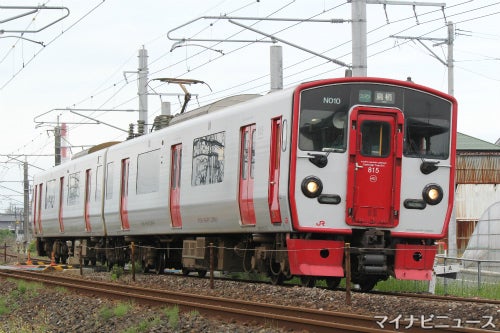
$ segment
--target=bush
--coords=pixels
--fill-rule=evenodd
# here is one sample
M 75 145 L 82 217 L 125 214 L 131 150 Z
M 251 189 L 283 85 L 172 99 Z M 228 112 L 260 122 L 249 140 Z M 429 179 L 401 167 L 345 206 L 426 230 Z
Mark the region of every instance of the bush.
M 118 279 L 124 274 L 124 268 L 118 265 L 114 265 L 111 271 L 111 277 L 114 281 Z

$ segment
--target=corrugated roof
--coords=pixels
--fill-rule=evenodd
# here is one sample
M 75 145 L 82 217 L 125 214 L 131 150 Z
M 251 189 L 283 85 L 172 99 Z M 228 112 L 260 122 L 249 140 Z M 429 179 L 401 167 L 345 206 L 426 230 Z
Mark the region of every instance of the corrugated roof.
M 500 151 L 500 146 L 494 144 L 462 133 L 457 133 L 457 150 L 460 151 Z

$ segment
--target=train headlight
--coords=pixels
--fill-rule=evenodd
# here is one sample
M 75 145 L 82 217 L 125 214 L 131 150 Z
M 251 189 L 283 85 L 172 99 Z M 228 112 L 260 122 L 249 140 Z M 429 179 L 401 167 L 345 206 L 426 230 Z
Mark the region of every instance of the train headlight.
M 319 196 L 321 194 L 323 187 L 322 182 L 317 177 L 313 176 L 308 176 L 302 181 L 301 188 L 304 195 L 310 198 L 314 198 Z
M 435 205 L 439 203 L 440 203 L 443 198 L 443 191 L 441 187 L 439 185 L 435 184 L 427 184 L 422 192 L 423 198 L 429 205 Z

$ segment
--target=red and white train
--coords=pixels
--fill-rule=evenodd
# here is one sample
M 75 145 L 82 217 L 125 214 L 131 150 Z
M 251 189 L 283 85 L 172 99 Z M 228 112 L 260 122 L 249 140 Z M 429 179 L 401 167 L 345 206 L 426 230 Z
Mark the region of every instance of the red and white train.
M 32 221 L 39 255 L 54 255 L 57 261 L 65 260 L 77 244 L 82 244 L 84 261 L 123 265 L 131 260 L 128 246 L 132 241 L 138 248 L 135 260 L 141 260 L 145 270 L 162 270 L 166 267 L 182 269 L 185 273 L 196 271 L 202 276 L 209 268 L 209 244 L 214 244 L 215 269 L 226 271 L 255 271 L 267 274 L 275 284 L 297 275 L 305 285 L 313 285 L 316 279 L 324 279 L 334 288 L 346 274 L 345 249 L 348 243 L 352 281 L 368 291 L 379 281 L 391 276 L 401 279 L 430 280 L 436 249 L 435 240 L 445 237 L 452 210 L 454 189 L 457 102 L 452 96 L 406 81 L 364 77 L 331 79 L 309 82 L 263 96 L 243 95 L 232 97 L 174 117 L 168 127 L 113 145 L 102 145 L 77 158 L 34 176 Z

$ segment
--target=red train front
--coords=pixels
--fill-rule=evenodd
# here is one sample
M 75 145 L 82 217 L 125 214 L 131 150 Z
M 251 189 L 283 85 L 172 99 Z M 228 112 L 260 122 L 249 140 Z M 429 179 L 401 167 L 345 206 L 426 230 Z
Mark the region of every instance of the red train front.
M 371 78 L 342 78 L 305 83 L 289 89 L 262 96 L 238 96 L 174 117 L 169 126 L 158 131 L 92 152 L 35 177 L 33 224 L 40 254 L 55 253 L 57 258 L 65 259 L 77 243 L 83 244 L 85 260 L 93 263 L 98 259 L 110 265 L 123 264 L 131 259 L 128 251 L 109 251 L 134 243 L 138 246 L 137 256 L 146 270 L 174 267 L 203 274 L 209 269 L 209 243 L 215 246 L 216 269 L 227 271 L 257 271 L 267 274 L 275 284 L 294 276 L 300 276 L 304 285 L 313 285 L 316 279 L 325 279 L 332 288 L 345 276 L 345 247 L 349 242 L 352 280 L 366 290 L 370 289 L 380 280 L 392 276 L 401 279 L 430 279 L 436 248 L 433 242 L 445 236 L 453 205 L 456 119 L 456 101 L 450 96 L 410 82 Z
M 363 289 L 371 289 L 377 281 L 392 275 L 401 279 L 430 279 L 435 253 L 434 240 L 445 236 L 453 204 L 454 178 L 456 105 L 453 98 L 411 83 L 386 80 L 355 79 L 306 84 L 296 90 L 293 126 L 290 183 L 291 203 L 294 227 L 299 234 L 292 234 L 288 243 L 291 257 L 296 257 L 297 265 L 291 264 L 292 274 L 343 276 L 342 256 L 346 242 L 350 243 L 353 282 L 360 284 Z

